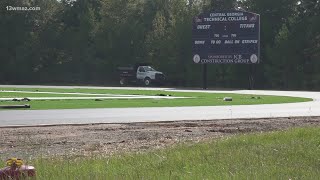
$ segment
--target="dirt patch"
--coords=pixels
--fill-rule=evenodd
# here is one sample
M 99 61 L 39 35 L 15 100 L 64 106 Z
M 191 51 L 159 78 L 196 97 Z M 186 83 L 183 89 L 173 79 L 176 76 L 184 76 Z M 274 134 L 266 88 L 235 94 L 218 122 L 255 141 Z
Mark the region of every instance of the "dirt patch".
M 231 120 L 190 121 L 165 122 L 147 123 L 113 124 L 104 124 L 82 125 L 73 126 L 69 125 L 44 127 L 0 128 L 0 158 L 5 159 L 9 157 L 15 156 L 27 159 L 32 157 L 45 156 L 105 154 L 109 154 L 132 151 L 146 151 L 146 150 L 163 148 L 177 143 L 188 142 L 194 143 L 224 136 L 228 136 L 241 133 L 262 132 L 277 130 L 282 130 L 293 127 L 312 126 L 320 126 L 320 117 L 298 117 L 296 118 L 251 119 Z

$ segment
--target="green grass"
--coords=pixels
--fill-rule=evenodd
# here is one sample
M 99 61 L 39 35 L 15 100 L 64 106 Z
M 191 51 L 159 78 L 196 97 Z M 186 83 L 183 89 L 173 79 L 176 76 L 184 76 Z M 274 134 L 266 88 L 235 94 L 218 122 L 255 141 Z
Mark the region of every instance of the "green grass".
M 152 90 L 114 90 L 92 89 L 51 89 L 43 88 L 45 89 L 25 88 L 1 88 L 0 90 L 38 91 L 47 92 L 71 92 L 86 93 L 109 94 L 143 95 L 149 95 L 166 94 L 176 96 L 192 97 L 193 98 L 181 99 L 110 99 L 106 99 L 101 101 L 89 100 L 36 100 L 29 102 L 16 102 L 0 101 L 0 105 L 25 104 L 27 103 L 31 105 L 32 109 L 68 109 L 91 108 L 114 108 L 137 107 L 166 107 L 189 106 L 208 106 L 231 105 L 240 105 L 263 104 L 270 104 L 287 103 L 311 101 L 311 99 L 305 98 L 288 97 L 278 96 L 266 96 L 231 94 L 212 93 L 184 92 L 176 92 Z M 22 98 L 27 97 L 44 97 L 45 94 L 22 94 L 17 92 L 11 93 L 0 92 L 0 97 L 18 97 Z M 232 97 L 234 101 L 230 102 L 223 101 L 224 97 Z M 46 97 L 60 97 L 60 96 L 51 94 Z M 60 95 L 63 96 L 73 96 L 71 95 Z
M 0 90 L 0 97 L 3 98 L 17 98 L 32 97 L 85 97 L 83 96 L 87 97 L 94 96 L 94 97 L 99 96 L 103 96 L 101 95 L 97 95 L 85 94 L 86 95 L 78 94 L 59 94 L 41 93 L 36 93 L 38 92 L 32 93 L 14 92 L 1 92 Z M 104 96 L 109 96 L 107 95 L 103 95 Z
M 320 178 L 320 128 L 300 128 L 281 132 L 275 132 L 259 134 L 242 135 L 238 136 L 220 139 L 212 142 L 190 145 L 186 144 L 166 149 L 143 153 L 115 155 L 107 157 L 100 156 L 96 157 L 77 157 L 53 158 L 49 159 L 41 158 L 34 160 L 30 163 L 37 167 L 38 179 L 57 179 L 61 180 L 66 179 L 260 179 L 306 179 L 311 180 Z

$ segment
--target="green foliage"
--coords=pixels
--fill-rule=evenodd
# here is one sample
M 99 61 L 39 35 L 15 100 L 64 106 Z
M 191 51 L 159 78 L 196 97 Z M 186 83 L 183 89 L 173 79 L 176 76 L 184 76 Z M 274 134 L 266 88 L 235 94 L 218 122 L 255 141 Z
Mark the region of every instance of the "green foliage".
M 169 79 L 169 85 L 192 86 L 201 86 L 201 66 L 193 64 L 191 58 L 192 18 L 202 12 L 206 11 L 240 9 L 261 14 L 261 64 L 255 66 L 231 65 L 208 65 L 208 86 L 228 88 L 249 88 L 249 77 L 254 77 L 255 87 L 260 88 L 295 89 L 320 89 L 320 42 L 320 2 L 315 0 L 186 0 L 79 0 L 75 1 L 65 0 L 60 1 L 52 0 L 24 0 L 18 1 L 2 0 L 0 4 L 0 46 L 0 83 L 22 83 L 83 84 L 117 84 L 119 78 L 116 70 L 117 66 L 145 62 L 152 63 L 155 68 L 166 73 Z M 7 11 L 6 6 L 39 6 L 41 11 Z

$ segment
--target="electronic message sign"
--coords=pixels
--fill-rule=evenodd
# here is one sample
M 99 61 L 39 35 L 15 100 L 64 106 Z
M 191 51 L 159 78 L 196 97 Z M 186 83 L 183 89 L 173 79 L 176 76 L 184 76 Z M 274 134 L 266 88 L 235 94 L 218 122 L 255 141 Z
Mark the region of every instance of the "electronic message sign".
M 192 43 L 193 59 L 194 63 L 205 64 L 257 64 L 260 60 L 260 15 L 253 13 L 241 11 L 229 11 L 221 12 L 216 12 L 204 13 L 194 18 L 193 22 L 192 39 Z

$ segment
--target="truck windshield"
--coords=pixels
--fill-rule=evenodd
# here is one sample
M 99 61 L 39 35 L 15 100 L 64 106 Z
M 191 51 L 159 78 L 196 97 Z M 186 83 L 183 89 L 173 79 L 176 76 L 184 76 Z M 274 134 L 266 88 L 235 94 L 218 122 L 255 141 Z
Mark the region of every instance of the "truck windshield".
M 147 66 L 143 68 L 147 71 L 155 71 L 155 69 L 151 68 L 153 67 Z

